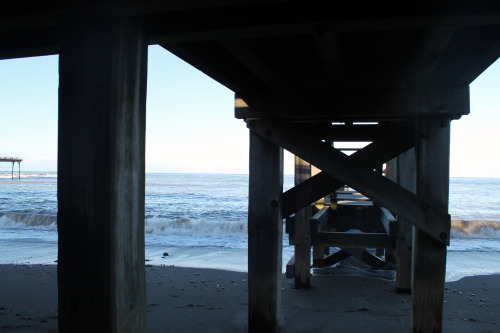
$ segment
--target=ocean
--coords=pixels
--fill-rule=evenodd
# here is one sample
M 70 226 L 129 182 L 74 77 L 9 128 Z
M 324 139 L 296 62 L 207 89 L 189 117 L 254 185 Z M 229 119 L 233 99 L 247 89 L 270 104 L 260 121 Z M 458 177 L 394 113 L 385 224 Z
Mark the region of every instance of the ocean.
M 220 174 L 146 174 L 146 207 L 145 211 L 146 259 L 148 264 L 223 269 L 238 271 L 247 271 L 247 231 L 248 175 Z M 11 179 L 10 174 L 0 175 L 0 264 L 54 264 L 57 258 L 57 227 L 56 223 L 57 207 L 57 175 L 53 172 L 21 172 L 21 179 Z M 453 220 L 451 244 L 448 249 L 446 281 L 454 281 L 466 276 L 500 273 L 500 178 L 450 178 L 450 211 Z M 284 233 L 283 246 L 283 268 L 293 254 L 293 247 L 288 244 L 288 237 Z M 284 190 L 293 186 L 293 175 L 284 175 Z

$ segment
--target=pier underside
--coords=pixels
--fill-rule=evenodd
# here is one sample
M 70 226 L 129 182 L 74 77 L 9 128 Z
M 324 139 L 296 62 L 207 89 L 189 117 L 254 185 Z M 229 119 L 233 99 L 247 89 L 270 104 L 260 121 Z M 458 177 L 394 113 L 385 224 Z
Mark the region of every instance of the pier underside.
M 397 270 L 397 292 L 412 292 L 411 332 L 441 332 L 446 252 L 450 236 L 450 218 L 448 211 L 449 147 L 451 122 L 469 113 L 469 84 L 500 56 L 500 7 L 492 1 L 432 1 L 409 5 L 362 1 L 353 2 L 309 1 L 116 1 L 85 2 L 37 1 L 13 2 L 0 13 L 0 59 L 56 54 L 60 54 L 58 195 L 59 269 L 59 332 L 146 332 L 146 319 L 144 259 L 144 184 L 145 92 L 147 73 L 147 44 L 158 44 L 235 92 L 235 117 L 245 122 L 250 132 L 249 255 L 249 331 L 254 332 L 279 332 L 280 324 L 282 219 L 287 219 L 296 253 L 289 269 L 297 288 L 309 288 L 311 265 L 324 266 L 354 255 L 377 268 L 392 266 Z M 296 155 L 296 187 L 282 193 L 283 148 Z M 372 208 L 341 204 L 351 192 L 338 192 L 346 187 L 370 200 Z M 348 156 L 335 147 L 338 142 L 366 142 L 370 144 Z M 385 261 L 366 250 L 372 248 L 383 249 Z M 319 209 L 313 204 L 328 196 L 330 203 Z M 328 247 L 339 247 L 340 252 L 325 254 Z

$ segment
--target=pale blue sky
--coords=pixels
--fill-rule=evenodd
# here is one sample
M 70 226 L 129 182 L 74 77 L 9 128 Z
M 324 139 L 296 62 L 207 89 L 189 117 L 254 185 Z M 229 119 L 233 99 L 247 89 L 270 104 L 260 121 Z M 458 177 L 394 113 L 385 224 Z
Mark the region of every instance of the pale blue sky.
M 234 118 L 233 103 L 233 92 L 222 86 L 158 46 L 150 46 L 149 51 L 146 162 L 147 172 L 193 172 L 248 173 L 248 131 L 243 121 Z M 22 170 L 37 171 L 56 171 L 57 161 L 57 112 L 58 56 L 40 57 L 0 61 L 0 155 L 23 157 Z M 500 159 L 497 146 L 500 141 L 500 88 L 500 62 L 496 62 L 471 85 L 471 114 L 457 121 L 452 122 L 451 176 L 462 176 L 500 177 Z M 285 173 L 293 173 L 293 159 L 287 154 L 285 161 Z M 3 162 L 0 168 L 10 168 Z

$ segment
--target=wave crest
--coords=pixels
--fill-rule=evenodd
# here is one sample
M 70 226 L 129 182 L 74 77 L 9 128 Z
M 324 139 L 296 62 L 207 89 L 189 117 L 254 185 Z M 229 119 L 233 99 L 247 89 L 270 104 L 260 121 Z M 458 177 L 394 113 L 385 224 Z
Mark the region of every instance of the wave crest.
M 470 221 L 462 220 L 455 220 L 451 222 L 451 237 L 460 239 L 465 238 L 500 238 L 500 222 L 490 221 L 486 221 L 474 220 Z
M 30 214 L 8 213 L 0 213 L 0 228 L 7 229 L 27 229 L 50 230 L 57 230 L 57 216 L 38 214 Z
M 219 236 L 239 234 L 247 234 L 247 222 L 223 221 L 210 221 L 194 220 L 186 218 L 177 219 L 159 218 L 151 218 L 146 220 L 145 227 L 145 232 L 147 233 L 169 235 L 189 235 L 212 236 Z

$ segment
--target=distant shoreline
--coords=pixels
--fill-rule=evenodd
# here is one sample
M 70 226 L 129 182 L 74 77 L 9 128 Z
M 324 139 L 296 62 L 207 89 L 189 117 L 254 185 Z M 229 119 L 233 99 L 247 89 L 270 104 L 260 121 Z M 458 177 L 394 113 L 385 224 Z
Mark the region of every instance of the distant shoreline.
M 248 176 L 248 173 L 228 173 L 206 172 L 146 172 L 146 175 L 164 175 L 168 174 L 175 175 L 193 175 L 197 174 L 204 175 L 202 174 L 213 175 L 235 175 Z M 476 176 L 450 176 L 450 179 L 500 179 L 500 177 Z M 25 170 L 21 170 L 21 175 L 24 174 L 56 174 L 57 176 L 57 171 L 37 170 L 33 171 Z M 294 174 L 284 174 L 284 176 L 294 176 Z M 5 172 L 6 174 L 9 172 Z

